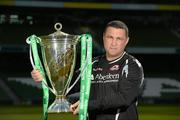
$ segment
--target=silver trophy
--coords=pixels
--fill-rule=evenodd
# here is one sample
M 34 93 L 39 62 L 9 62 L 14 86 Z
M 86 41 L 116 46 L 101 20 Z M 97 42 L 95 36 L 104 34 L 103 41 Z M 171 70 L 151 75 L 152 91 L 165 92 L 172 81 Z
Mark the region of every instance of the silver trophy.
M 47 112 L 52 113 L 69 112 L 70 103 L 66 100 L 66 95 L 69 91 L 70 85 L 69 87 L 72 78 L 75 66 L 76 60 L 76 46 L 78 42 L 79 40 L 80 42 L 80 35 L 72 35 L 65 33 L 61 31 L 62 26 L 60 23 L 56 23 L 55 26 L 56 32 L 53 33 L 46 36 L 42 36 L 38 37 L 41 50 L 41 51 L 43 62 L 42 62 L 46 72 L 45 73 L 47 76 L 50 82 L 50 86 L 48 86 L 46 82 L 45 84 L 51 92 L 55 94 L 56 98 L 54 102 L 50 105 Z
M 80 37 L 81 36 L 75 35 L 71 35 L 61 32 L 62 25 L 58 23 L 56 24 L 55 25 L 55 29 L 58 31 L 54 33 L 47 36 L 41 36 L 41 42 L 40 42 L 43 60 L 44 66 L 49 80 L 52 87 L 51 91 L 56 95 L 56 99 L 55 100 L 50 106 L 48 109 L 48 113 L 61 112 L 68 112 L 69 110 L 69 103 L 66 99 L 66 95 L 65 97 L 68 88 L 71 81 L 74 70 L 76 58 L 76 45 Z

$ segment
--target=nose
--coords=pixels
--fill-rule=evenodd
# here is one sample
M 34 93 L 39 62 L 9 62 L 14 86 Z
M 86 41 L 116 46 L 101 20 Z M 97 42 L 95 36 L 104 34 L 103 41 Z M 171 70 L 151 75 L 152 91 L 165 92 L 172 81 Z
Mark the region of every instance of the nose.
M 115 39 L 112 39 L 111 45 L 114 46 L 117 44 Z

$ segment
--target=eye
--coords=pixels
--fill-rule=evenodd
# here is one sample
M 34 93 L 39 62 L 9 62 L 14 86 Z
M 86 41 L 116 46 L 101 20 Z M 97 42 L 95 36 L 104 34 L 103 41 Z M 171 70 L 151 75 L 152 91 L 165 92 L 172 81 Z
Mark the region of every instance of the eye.
M 112 39 L 114 37 L 107 35 L 106 38 L 108 39 Z
M 125 38 L 119 37 L 117 37 L 116 40 L 120 41 L 125 40 Z

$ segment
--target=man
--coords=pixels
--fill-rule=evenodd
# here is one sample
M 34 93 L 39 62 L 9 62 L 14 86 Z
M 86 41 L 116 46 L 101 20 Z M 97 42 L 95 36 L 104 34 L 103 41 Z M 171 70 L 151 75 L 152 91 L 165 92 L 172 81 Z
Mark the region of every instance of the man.
M 144 76 L 142 67 L 140 63 L 137 59 L 125 52 L 125 48 L 129 41 L 129 32 L 128 28 L 124 22 L 120 21 L 110 21 L 107 25 L 103 34 L 103 38 L 104 46 L 106 53 L 104 55 L 97 57 L 93 60 L 93 67 L 92 74 L 93 76 L 91 82 L 91 88 L 89 101 L 88 108 L 88 114 L 89 120 L 138 120 L 137 103 L 137 99 L 141 89 L 140 89 Z M 79 110 L 79 101 L 71 105 L 70 109 L 74 114 L 78 114 Z M 39 81 L 40 79 L 38 75 L 36 77 L 37 72 L 33 70 L 32 74 L 33 80 Z

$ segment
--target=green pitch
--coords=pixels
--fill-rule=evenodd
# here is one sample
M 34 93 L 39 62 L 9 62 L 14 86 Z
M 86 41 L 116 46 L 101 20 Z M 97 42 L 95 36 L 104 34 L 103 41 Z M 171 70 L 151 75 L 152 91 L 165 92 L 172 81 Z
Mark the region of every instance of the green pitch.
M 180 120 L 180 105 L 158 105 L 154 104 L 156 105 L 143 105 L 139 106 L 138 110 L 139 109 L 140 116 L 139 114 L 139 120 Z
M 139 105 L 138 109 L 139 113 L 139 120 L 180 120 L 180 105 Z M 41 110 L 42 112 L 41 106 L 0 106 L 0 120 L 41 120 Z M 67 117 L 67 120 L 73 120 L 75 119 L 72 119 L 72 115 L 66 115 L 62 117 L 57 115 L 51 115 L 48 120 L 64 120 L 64 117 Z M 77 119 L 77 116 L 76 117 Z

